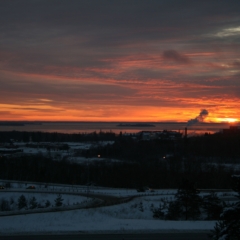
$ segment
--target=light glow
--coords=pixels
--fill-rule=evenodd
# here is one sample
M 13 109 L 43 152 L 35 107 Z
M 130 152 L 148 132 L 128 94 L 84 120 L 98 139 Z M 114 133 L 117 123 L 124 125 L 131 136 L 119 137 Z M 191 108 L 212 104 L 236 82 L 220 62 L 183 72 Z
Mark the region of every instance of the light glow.
M 216 122 L 224 122 L 231 123 L 235 123 L 239 121 L 237 118 L 218 118 L 217 117 Z

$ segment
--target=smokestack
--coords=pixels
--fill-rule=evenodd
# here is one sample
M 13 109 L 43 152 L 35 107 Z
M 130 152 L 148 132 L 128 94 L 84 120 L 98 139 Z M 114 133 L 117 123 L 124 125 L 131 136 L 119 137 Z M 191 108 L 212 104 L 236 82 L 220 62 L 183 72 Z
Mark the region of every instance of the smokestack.
M 185 154 L 187 154 L 188 150 L 188 144 L 187 131 L 187 127 L 185 127 L 184 141 L 184 146 Z

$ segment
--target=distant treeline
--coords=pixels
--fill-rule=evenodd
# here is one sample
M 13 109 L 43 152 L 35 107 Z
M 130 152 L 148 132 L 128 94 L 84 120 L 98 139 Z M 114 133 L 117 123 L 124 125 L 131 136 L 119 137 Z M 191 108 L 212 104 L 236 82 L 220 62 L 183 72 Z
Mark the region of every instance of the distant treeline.
M 220 163 L 240 163 L 240 135 L 226 135 L 219 133 L 215 134 L 208 134 L 196 137 L 186 138 L 188 139 L 182 138 L 174 140 L 168 139 L 160 139 L 146 140 L 134 139 L 128 136 L 116 137 L 114 144 L 102 146 L 90 150 L 90 157 L 99 154 L 104 157 L 139 162 L 143 162 L 161 159 L 165 156 L 184 157 L 195 159 L 204 159 L 207 161 L 212 161 L 214 160 Z M 89 152 L 85 151 L 84 156 L 88 156 Z
M 220 157 L 226 160 L 227 159 L 234 158 L 238 159 L 239 164 L 240 162 L 240 134 L 238 133 L 226 134 L 222 133 L 218 132 L 220 133 L 211 134 L 197 137 L 192 137 L 188 139 L 187 140 L 187 151 L 191 154 L 197 156 L 219 157 Z
M 198 188 L 231 188 L 231 175 L 236 174 L 240 174 L 240 171 L 235 166 L 229 164 L 240 164 L 240 136 L 236 134 L 208 134 L 198 137 L 184 138 L 175 140 L 165 139 L 157 139 L 145 141 L 139 139 L 135 139 L 130 136 L 116 135 L 110 132 L 106 133 L 103 132 L 87 134 L 70 134 L 31 132 L 14 132 L 0 132 L 0 141 L 4 142 L 11 139 L 28 142 L 31 136 L 33 142 L 47 141 L 52 142 L 76 142 L 111 140 L 115 143 L 104 145 L 95 145 L 91 148 L 87 150 L 81 150 L 75 152 L 75 157 L 85 157 L 86 159 L 100 155 L 106 161 L 91 162 L 89 159 L 89 165 L 72 163 L 69 161 L 67 156 L 63 157 L 59 156 L 56 160 L 50 150 L 47 156 L 40 154 L 33 155 L 5 156 L 1 156 L 0 161 L 0 179 L 7 179 L 29 181 L 50 182 L 74 184 L 83 184 L 94 183 L 102 186 L 138 188 L 142 186 L 147 186 L 155 188 L 177 188 L 182 178 L 186 178 L 195 183 Z
M 134 188 L 138 189 L 147 186 L 153 188 L 178 188 L 181 180 L 185 178 L 195 183 L 197 188 L 231 188 L 232 184 L 231 175 L 235 173 L 233 169 L 229 168 L 225 168 L 219 165 L 204 164 L 199 161 L 191 159 L 184 159 L 172 158 L 167 161 L 154 161 L 138 163 L 120 162 L 114 162 L 110 163 L 106 161 L 93 162 L 89 161 L 89 164 L 78 164 L 69 162 L 66 160 L 54 161 L 49 157 L 38 154 L 10 158 L 2 156 L 0 159 L 0 179 L 42 182 L 46 183 L 50 182 L 54 183 L 77 184 L 85 185 L 90 184 L 94 184 L 102 186 L 113 187 Z
M 11 138 L 15 141 L 28 142 L 30 141 L 35 142 L 75 142 L 96 141 L 108 141 L 115 140 L 117 136 L 115 133 L 111 132 L 103 132 L 101 131 L 97 133 L 98 132 L 86 133 L 72 133 L 70 134 L 54 132 L 53 133 L 49 132 L 39 132 L 41 131 L 36 132 L 16 131 L 1 131 L 0 134 L 0 142 L 8 142 Z
M 163 140 L 157 139 L 149 141 L 140 141 L 141 135 L 139 134 L 137 139 L 133 139 L 131 135 L 118 134 L 111 132 L 107 132 L 77 133 L 68 134 L 62 133 L 37 132 L 13 131 L 0 131 L 0 143 L 5 143 L 11 140 L 23 142 L 27 143 L 31 141 L 32 142 L 88 142 L 109 141 L 113 141 L 116 143 L 112 147 L 108 146 L 104 149 L 103 147 L 101 150 L 108 157 L 122 157 L 129 160 L 129 155 L 137 155 L 144 156 L 145 151 L 146 152 L 151 155 L 155 155 L 159 153 L 159 151 L 164 154 L 169 152 L 180 155 L 184 154 L 187 155 L 209 157 L 214 157 L 223 158 L 223 160 L 229 159 L 231 158 L 240 159 L 240 134 L 225 134 L 221 133 L 211 134 L 207 134 L 200 136 L 173 140 L 167 139 Z

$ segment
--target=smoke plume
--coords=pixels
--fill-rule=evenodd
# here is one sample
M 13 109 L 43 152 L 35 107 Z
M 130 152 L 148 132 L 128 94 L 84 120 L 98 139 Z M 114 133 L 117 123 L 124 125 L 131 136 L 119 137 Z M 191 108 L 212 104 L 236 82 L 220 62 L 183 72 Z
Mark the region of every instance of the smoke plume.
M 202 109 L 200 113 L 196 118 L 192 119 L 187 122 L 187 126 L 190 126 L 196 124 L 200 122 L 203 122 L 206 117 L 207 117 L 208 113 L 209 112 L 205 109 Z

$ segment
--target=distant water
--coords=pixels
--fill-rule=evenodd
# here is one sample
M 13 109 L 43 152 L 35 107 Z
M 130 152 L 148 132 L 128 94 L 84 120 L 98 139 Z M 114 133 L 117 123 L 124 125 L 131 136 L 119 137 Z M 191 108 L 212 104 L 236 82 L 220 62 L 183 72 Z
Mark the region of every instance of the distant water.
M 136 124 L 129 123 L 129 126 L 124 123 L 123 126 L 117 126 L 122 122 L 37 122 L 23 122 L 19 123 L 6 125 L 0 123 L 0 131 L 14 131 L 12 130 L 21 131 L 35 131 L 48 132 L 71 133 L 88 133 L 96 131 L 97 132 L 101 131 L 106 132 L 112 131 L 113 132 L 119 134 L 120 132 L 125 133 L 136 133 L 142 131 L 159 131 L 166 130 L 179 131 L 183 133 L 185 128 L 187 124 L 183 122 L 156 122 L 146 123 L 150 126 L 143 126 Z M 217 132 L 225 128 L 229 128 L 229 124 L 223 123 L 199 123 L 188 127 L 188 134 L 202 134 L 206 132 L 212 133 Z

